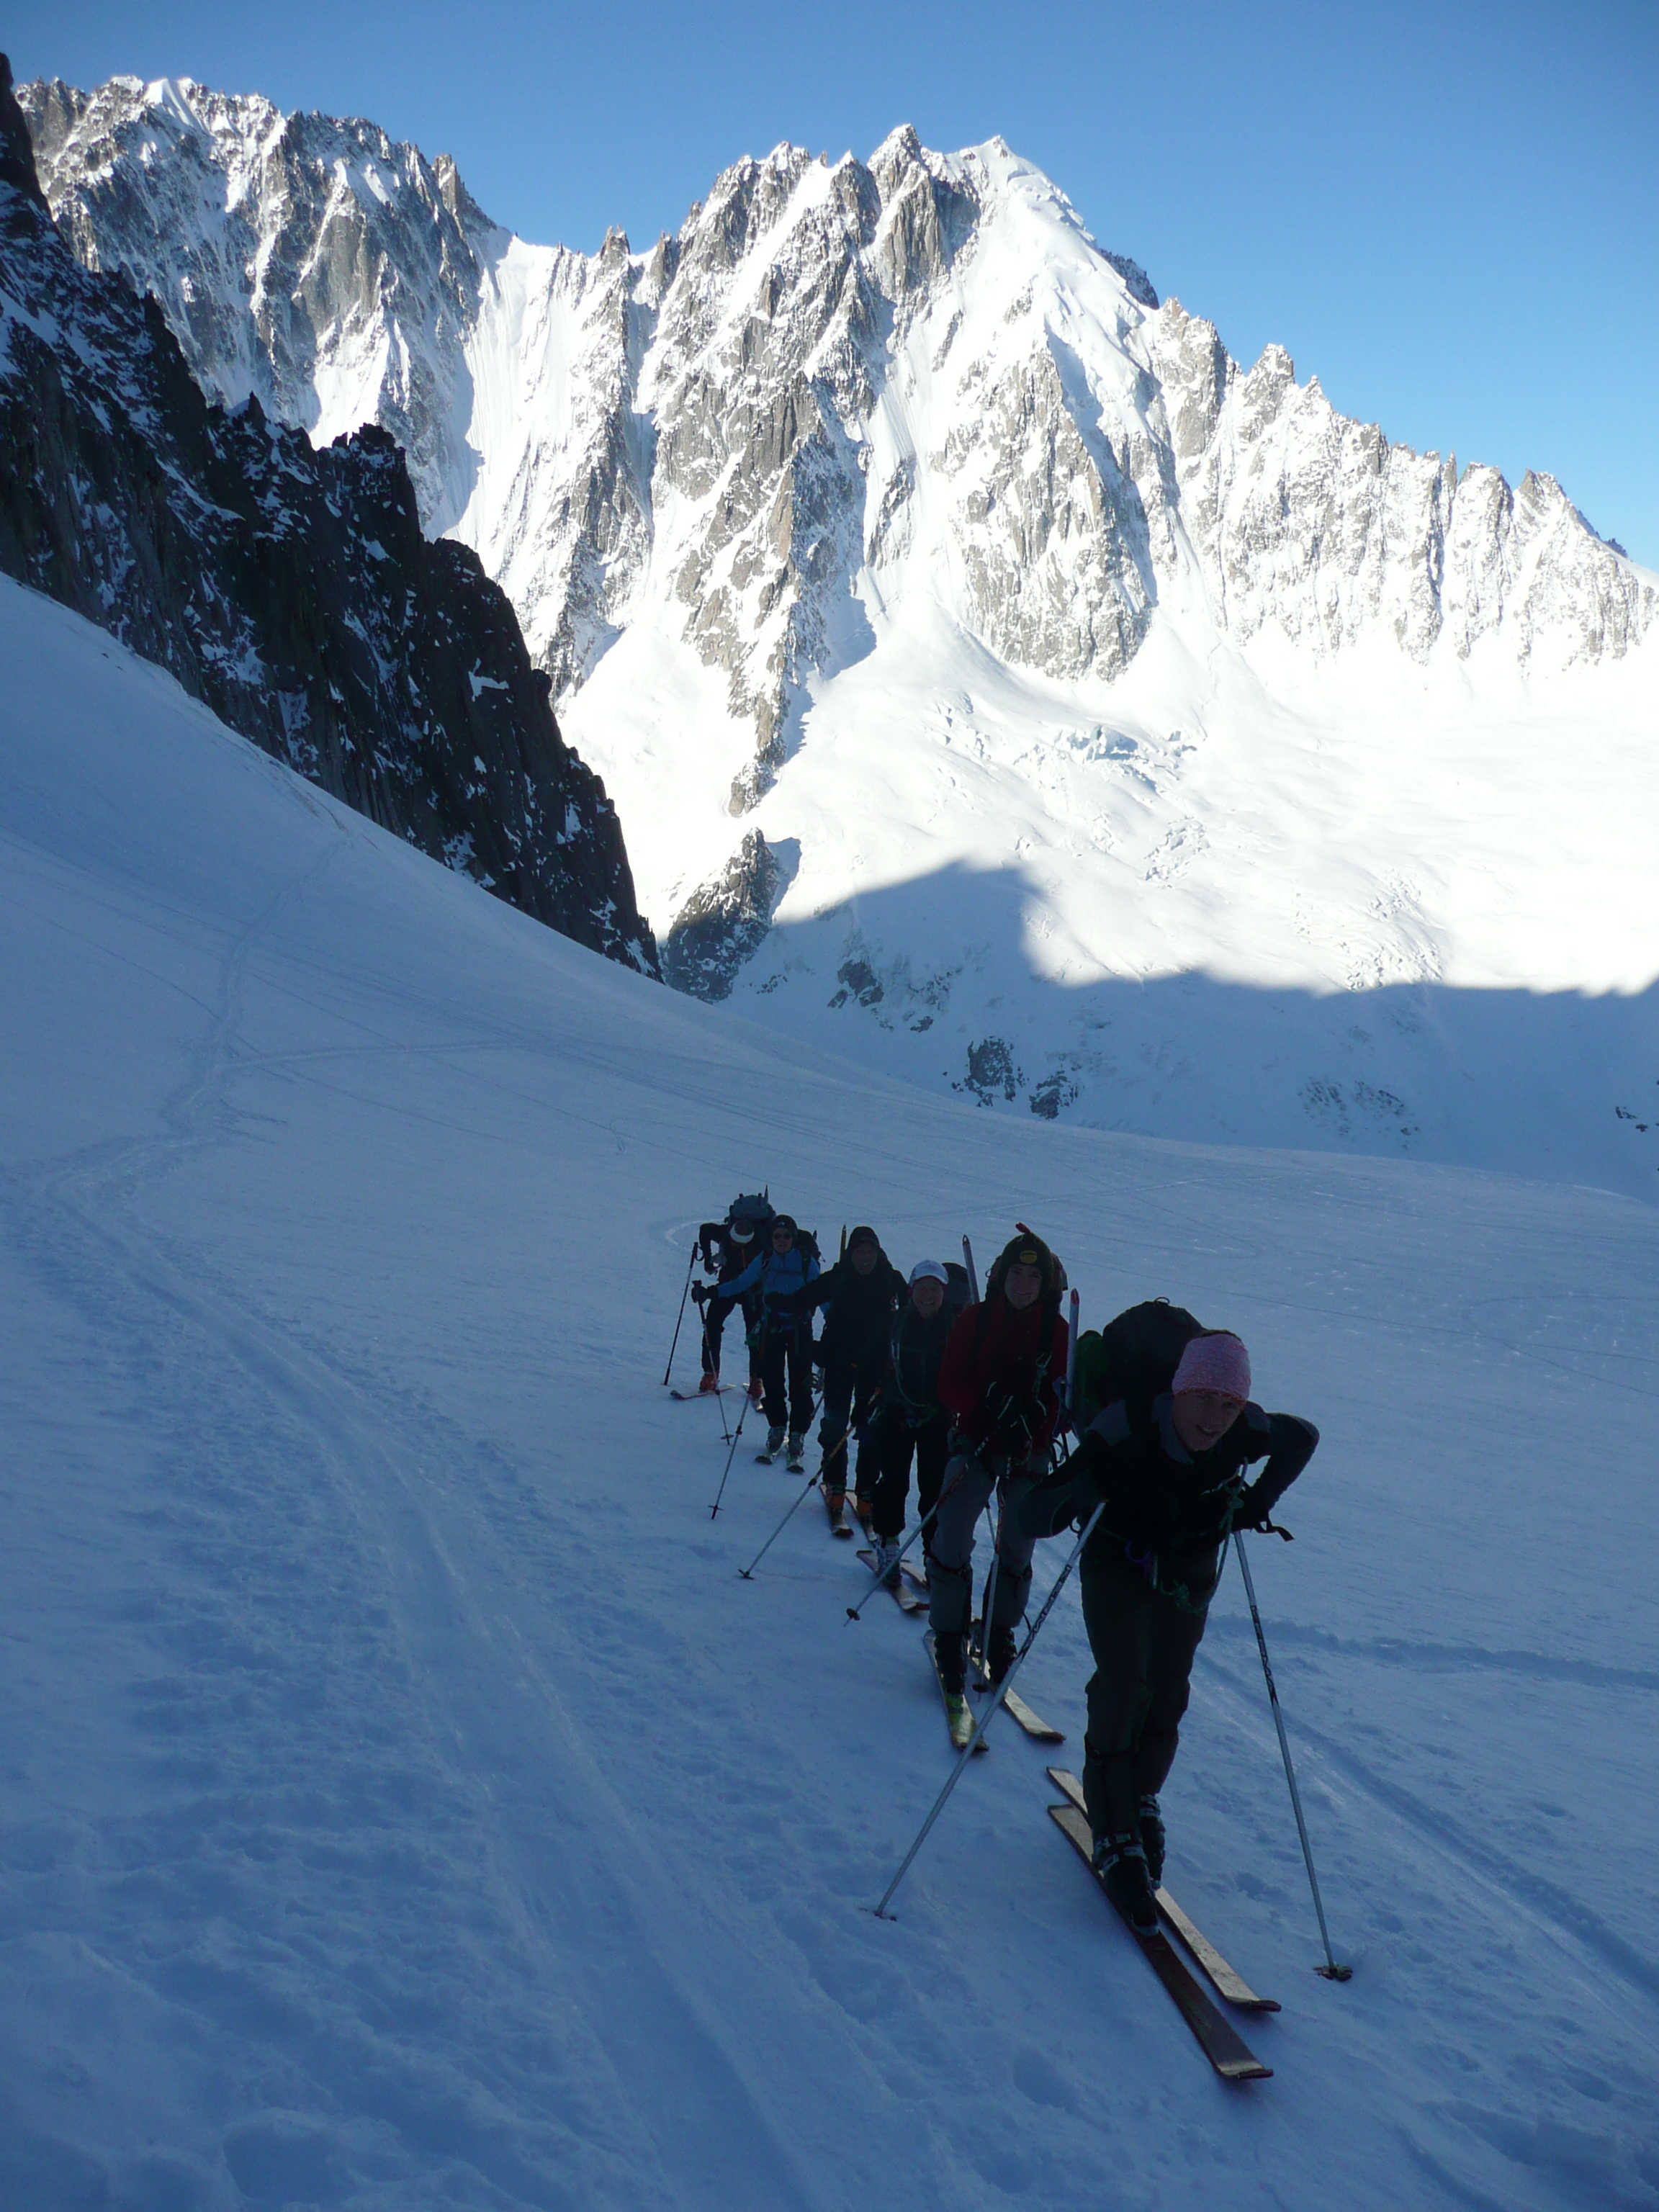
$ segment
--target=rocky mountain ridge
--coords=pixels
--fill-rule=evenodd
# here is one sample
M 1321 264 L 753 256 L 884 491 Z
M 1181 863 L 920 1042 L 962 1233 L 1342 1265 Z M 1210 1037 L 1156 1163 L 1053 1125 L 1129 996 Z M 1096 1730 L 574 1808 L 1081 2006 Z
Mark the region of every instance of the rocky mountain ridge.
M 252 393 L 233 414 L 204 399 L 155 299 L 137 294 L 123 274 L 89 273 L 55 228 L 36 179 L 27 130 L 0 62 L 0 131 L 7 163 L 0 191 L 0 568 L 77 610 L 168 670 L 227 723 L 350 805 L 536 917 L 596 950 L 654 974 L 655 945 L 637 909 L 620 826 L 601 783 L 562 742 L 549 702 L 549 678 L 532 668 L 510 605 L 466 546 L 423 538 L 409 475 L 393 436 L 373 422 L 319 450 L 299 431 L 271 422 Z
M 178 84 L 117 80 L 90 94 L 46 83 L 25 94 L 48 194 L 82 252 L 155 294 L 207 386 L 232 403 L 248 392 L 320 441 L 373 416 L 405 444 L 425 522 L 471 544 L 512 599 L 570 735 L 617 793 L 646 904 L 669 918 L 664 968 L 677 985 L 988 1107 L 1172 1133 L 1419 1148 L 1435 1144 L 1458 1080 L 1446 992 L 1641 989 L 1650 918 L 1644 809 L 1605 796 L 1645 787 L 1659 582 L 1592 532 L 1556 483 L 1417 453 L 1341 416 L 1276 346 L 1245 368 L 1207 324 L 1093 238 L 1061 191 L 1000 142 L 942 155 L 901 128 L 865 162 L 784 146 L 726 169 L 676 232 L 640 254 L 617 232 L 592 256 L 527 244 L 487 221 L 453 171 L 374 130 Z M 1239 1077 L 1218 1107 L 1192 1024 L 1224 983 L 1217 1012 Z

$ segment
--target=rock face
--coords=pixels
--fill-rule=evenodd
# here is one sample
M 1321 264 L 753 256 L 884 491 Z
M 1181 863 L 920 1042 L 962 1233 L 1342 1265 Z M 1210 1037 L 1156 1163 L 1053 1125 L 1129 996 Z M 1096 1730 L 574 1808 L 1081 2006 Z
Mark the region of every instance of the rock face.
M 620 827 L 601 783 L 562 743 L 550 705 L 548 678 L 532 667 L 510 604 L 466 546 L 423 538 L 410 479 L 393 437 L 374 422 L 319 451 L 301 431 L 273 424 L 252 393 L 233 415 L 203 398 L 160 307 L 118 276 L 89 274 L 54 228 L 30 162 L 30 141 L 1 62 L 0 126 L 6 162 L 0 192 L 0 568 L 84 614 L 170 672 L 226 722 L 363 813 L 579 942 L 654 974 L 654 943 L 637 910 Z
M 662 950 L 663 979 L 675 988 L 713 1002 L 728 997 L 737 972 L 753 954 L 769 932 L 782 882 L 779 864 L 757 830 L 750 830 L 725 870 L 689 898 L 665 939 Z
M 752 726 L 756 750 L 732 793 L 739 811 L 769 786 L 805 683 L 847 654 L 845 607 L 860 568 L 892 575 L 920 552 L 949 554 L 949 610 L 1000 657 L 1057 678 L 1117 672 L 1134 656 L 1163 590 L 1194 568 L 1218 627 L 1241 643 L 1267 628 L 1324 653 L 1379 631 L 1419 659 L 1445 637 L 1460 654 L 1496 633 L 1520 661 L 1618 655 L 1653 623 L 1654 596 L 1542 476 L 1511 491 L 1497 472 L 1419 455 L 1339 415 L 1274 347 L 1247 374 L 1229 359 L 1213 327 L 1158 297 L 1136 263 L 1097 247 L 1059 191 L 1000 143 L 947 157 L 900 129 L 871 158 L 830 165 L 788 145 L 725 171 L 675 237 L 639 257 L 613 232 L 595 257 L 525 246 L 487 220 L 454 170 L 363 122 L 280 113 L 262 99 L 119 77 L 89 94 L 52 81 L 21 93 L 50 204 L 87 267 L 122 270 L 159 301 L 204 389 L 228 407 L 257 395 L 268 415 L 323 440 L 374 419 L 406 450 L 425 526 L 473 543 L 519 609 L 534 656 L 564 695 L 638 611 L 642 583 L 678 608 L 681 633 L 727 679 L 732 710 Z M 1109 322 L 1079 316 L 1063 279 L 1080 255 L 1115 295 Z M 994 265 L 998 313 L 976 313 L 969 270 Z

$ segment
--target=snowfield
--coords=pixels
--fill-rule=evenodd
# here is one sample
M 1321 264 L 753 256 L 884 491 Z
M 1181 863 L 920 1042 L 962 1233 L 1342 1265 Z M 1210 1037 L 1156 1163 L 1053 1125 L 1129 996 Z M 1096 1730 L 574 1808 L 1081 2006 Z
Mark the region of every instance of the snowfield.
M 544 930 L 294 779 L 98 631 L 10 583 L 0 584 L 0 981 L 8 1080 L 0 1094 L 4 1783 L 0 1802 L 0 2203 L 35 2211 L 258 2209 L 915 2207 L 1633 2208 L 1659 2204 L 1654 1408 L 1659 1395 L 1659 1213 L 1623 1193 L 1406 1160 L 1209 1148 L 979 1112 L 653 986 Z M 859 1573 L 809 1504 L 748 1585 L 737 1578 L 798 1486 L 739 1452 L 719 1520 L 708 1512 L 725 1456 L 713 1407 L 670 1403 L 659 1384 L 694 1224 L 759 1181 L 824 1237 L 869 1218 L 898 1262 L 1000 1243 L 1018 1215 L 1054 1237 L 1092 1321 L 1159 1291 L 1246 1336 L 1264 1401 L 1315 1419 L 1325 1441 L 1283 1510 L 1298 1540 L 1253 1553 L 1336 1944 L 1354 1978 L 1326 1984 L 1249 1629 L 1235 1580 L 1218 1596 L 1168 1804 L 1175 1893 L 1281 2014 L 1240 2022 L 1275 2078 L 1240 2090 L 1220 2084 L 1045 1814 L 1044 1752 L 1000 1722 L 882 1925 L 874 1902 L 949 1768 L 944 1723 L 915 1627 L 883 1600 L 848 1626 Z M 1021 1680 L 1079 1763 L 1086 1650 L 1068 1589 Z

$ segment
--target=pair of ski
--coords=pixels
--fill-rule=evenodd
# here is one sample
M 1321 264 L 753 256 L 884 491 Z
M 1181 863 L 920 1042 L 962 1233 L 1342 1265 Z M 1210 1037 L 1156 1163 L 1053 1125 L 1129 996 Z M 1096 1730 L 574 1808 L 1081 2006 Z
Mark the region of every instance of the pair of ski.
M 954 1707 L 939 1667 L 933 1632 L 929 1630 L 924 1640 L 945 1704 L 953 1749 L 961 1750 L 972 1736 L 974 1720 L 965 1699 Z M 1003 1707 L 1028 1736 L 1048 1745 L 1064 1742 L 1064 1733 L 1045 1722 L 1012 1689 L 1004 1694 Z M 994 1687 L 988 1675 L 981 1673 L 975 1658 L 970 1674 L 971 1686 L 977 1692 L 988 1693 Z M 982 1734 L 975 1743 L 975 1756 L 989 1748 Z
M 1256 2057 L 1188 1967 L 1161 1926 L 1151 1933 L 1129 1929 L 1218 2075 L 1231 2081 L 1269 2078 L 1273 2070 Z M 1280 2009 L 1277 2002 L 1257 1995 L 1183 1911 L 1164 1887 L 1155 1893 L 1162 1922 L 1174 1930 L 1220 1996 L 1240 2009 L 1269 2013 Z M 1093 1844 L 1079 1779 L 1065 1770 L 1050 1766 L 1047 1773 L 1067 1802 L 1048 1808 L 1049 1814 L 1099 1882 L 1093 1863 Z

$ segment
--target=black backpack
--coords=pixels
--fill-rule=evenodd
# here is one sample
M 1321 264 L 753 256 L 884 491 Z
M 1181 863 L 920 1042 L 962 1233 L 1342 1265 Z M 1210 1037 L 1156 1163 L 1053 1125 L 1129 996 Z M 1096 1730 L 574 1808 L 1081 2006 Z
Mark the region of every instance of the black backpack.
M 1079 1340 L 1073 1377 L 1074 1424 L 1079 1435 L 1102 1409 L 1120 1401 L 1126 1404 L 1133 1426 L 1146 1419 L 1155 1399 L 1169 1390 L 1184 1348 L 1194 1338 L 1208 1332 L 1188 1310 L 1159 1298 L 1143 1302 L 1119 1314 L 1101 1330 L 1085 1332 Z

